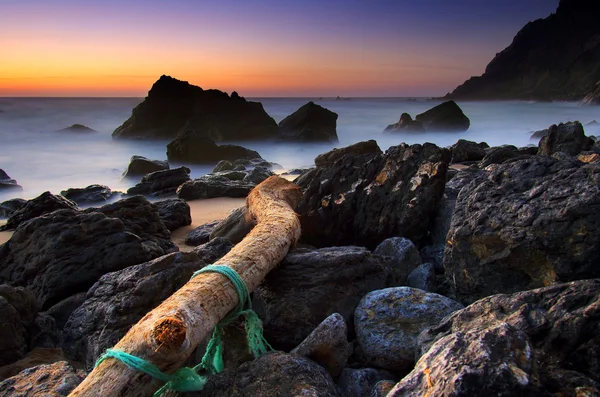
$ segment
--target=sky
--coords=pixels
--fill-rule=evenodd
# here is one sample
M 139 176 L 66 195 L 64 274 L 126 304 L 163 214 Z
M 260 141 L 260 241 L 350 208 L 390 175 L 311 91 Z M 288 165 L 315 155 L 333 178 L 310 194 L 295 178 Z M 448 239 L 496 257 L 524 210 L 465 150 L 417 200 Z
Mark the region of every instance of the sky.
M 546 17 L 556 10 L 558 0 L 171 0 L 0 0 L 0 96 L 145 96 L 154 81 L 165 74 L 205 88 L 214 88 L 251 97 L 330 96 L 438 96 L 447 93 L 473 75 L 480 75 L 494 55 L 509 45 L 519 29 L 529 21 Z

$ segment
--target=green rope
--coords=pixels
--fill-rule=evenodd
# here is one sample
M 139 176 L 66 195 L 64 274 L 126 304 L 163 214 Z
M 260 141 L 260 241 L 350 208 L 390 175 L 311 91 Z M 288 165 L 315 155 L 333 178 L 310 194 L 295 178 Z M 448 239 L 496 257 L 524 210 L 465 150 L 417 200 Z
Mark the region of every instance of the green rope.
M 262 323 L 258 316 L 252 309 L 250 295 L 246 285 L 236 271 L 228 266 L 216 265 L 209 265 L 197 271 L 192 275 L 192 279 L 201 273 L 210 272 L 215 272 L 226 276 L 234 286 L 239 298 L 239 304 L 224 319 L 215 326 L 211 339 L 207 346 L 206 352 L 199 364 L 192 368 L 184 366 L 172 374 L 166 374 L 149 362 L 143 359 L 115 349 L 108 349 L 98 360 L 94 366 L 98 367 L 106 358 L 114 358 L 119 360 L 129 367 L 143 372 L 166 383 L 153 396 L 158 397 L 165 391 L 169 389 L 182 392 L 202 390 L 207 381 L 206 377 L 198 375 L 197 371 L 204 368 L 208 373 L 213 374 L 221 372 L 224 367 L 221 329 L 243 314 L 248 345 L 250 351 L 256 359 L 272 348 L 264 338 L 263 333 Z

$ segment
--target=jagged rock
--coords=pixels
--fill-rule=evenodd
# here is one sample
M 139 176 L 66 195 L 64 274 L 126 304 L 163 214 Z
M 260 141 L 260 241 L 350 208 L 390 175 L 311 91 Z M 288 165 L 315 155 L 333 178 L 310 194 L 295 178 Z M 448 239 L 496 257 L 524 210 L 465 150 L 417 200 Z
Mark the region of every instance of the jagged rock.
M 36 318 L 34 323 L 29 332 L 29 342 L 28 344 L 30 349 L 37 347 L 44 348 L 53 348 L 60 347 L 62 339 L 62 335 L 56 324 L 55 319 L 51 316 L 40 312 Z
M 74 124 L 70 126 L 63 129 L 58 130 L 57 132 L 69 132 L 84 133 L 97 132 L 97 131 L 84 125 L 80 124 Z
M 285 118 L 279 123 L 278 134 L 280 139 L 294 141 L 317 141 L 338 142 L 338 137 L 336 131 L 336 123 L 338 116 L 337 114 L 312 102 L 308 102 L 293 113 Z
M 16 288 L 3 284 L 0 287 L 0 316 L 2 320 L 0 323 L 0 366 L 9 364 L 21 358 L 26 354 L 28 347 L 28 331 L 34 321 L 37 311 L 37 306 L 34 295 L 22 288 Z
M 368 364 L 391 371 L 404 372 L 412 368 L 417 347 L 417 338 L 422 331 L 429 327 L 435 325 L 447 315 L 464 307 L 459 303 L 443 296 L 408 287 L 397 287 L 373 291 L 364 296 L 357 307 L 354 318 L 357 340 L 363 351 Z
M 453 101 L 447 101 L 430 109 L 427 111 L 416 116 L 415 120 L 421 123 L 426 131 L 462 132 L 468 130 L 470 123 L 469 118 L 465 115 L 460 107 Z
M 71 210 L 60 210 L 31 220 L 19 226 L 9 241 L 0 247 L 0 262 L 4 264 L 0 271 L 0 281 L 15 286 L 25 286 L 35 294 L 40 308 L 47 309 L 67 297 L 77 293 L 86 291 L 103 274 L 143 262 L 176 250 L 176 246 L 171 241 L 169 232 L 160 220 L 158 211 L 141 195 L 96 209 L 89 209 L 82 212 Z
M 486 153 L 485 150 L 490 147 L 485 142 L 479 143 L 462 139 L 459 139 L 452 147 L 452 156 L 451 163 L 458 163 L 470 161 L 478 161 L 484 158 Z
M 372 368 L 355 369 L 349 368 L 345 368 L 339 378 L 337 383 L 345 397 L 370 397 L 372 391 L 377 383 L 383 380 L 397 379 L 394 375 L 384 370 L 380 370 Z
M 411 116 L 407 113 L 402 113 L 398 122 L 394 124 L 388 125 L 384 130 L 384 132 L 425 132 L 425 129 L 420 121 L 413 120 Z
M 231 249 L 233 245 L 229 240 L 220 237 L 216 237 L 208 242 L 197 247 L 193 251 L 204 263 L 211 264 L 215 262 L 227 254 Z
M 419 245 L 427 234 L 430 223 L 443 193 L 446 182 L 446 173 L 450 155 L 449 150 L 427 143 L 423 145 L 410 145 L 403 144 L 389 148 L 384 154 L 347 155 L 330 166 L 317 168 L 301 176 L 298 182 L 305 192 L 299 207 L 303 232 L 302 241 L 318 247 L 355 244 L 373 248 L 386 238 L 393 236 L 404 236 Z
M 538 154 L 543 155 L 551 155 L 557 152 L 563 152 L 572 156 L 575 156 L 581 152 L 589 149 L 594 145 L 594 141 L 590 138 L 585 136 L 584 130 L 580 122 L 575 122 L 561 123 L 558 125 L 553 125 L 549 127 L 547 135 L 540 140 Z
M 234 166 L 233 165 L 230 161 L 224 160 L 222 160 L 217 163 L 217 165 L 212 169 L 211 173 L 217 173 L 217 172 L 233 170 Z
M 530 157 L 519 152 L 518 148 L 512 145 L 504 145 L 500 146 L 491 148 L 487 151 L 485 156 L 480 163 L 480 168 L 485 168 L 490 165 L 495 164 L 503 164 L 507 162 L 514 161 L 528 157 Z
M 168 162 L 163 160 L 151 160 L 139 155 L 135 155 L 131 157 L 130 162 L 127 169 L 123 174 L 123 178 L 130 177 L 135 177 L 142 176 L 158 171 L 168 170 L 169 166 Z
M 74 369 L 71 365 L 65 361 L 61 361 L 52 364 L 42 365 L 27 369 L 21 372 L 17 375 L 0 382 L 0 396 L 5 397 L 60 397 L 69 395 L 83 380 L 86 375 L 83 371 Z
M 8 219 L 6 225 L 0 226 L 0 230 L 13 230 L 26 221 L 57 210 L 64 209 L 70 209 L 74 210 L 78 209 L 77 205 L 71 201 L 61 196 L 56 196 L 47 191 L 35 198 L 26 202 L 26 204 L 19 209 L 14 211 Z
M 236 244 L 242 241 L 245 236 L 252 230 L 255 225 L 254 223 L 250 222 L 246 219 L 246 207 L 241 207 L 231 211 L 227 218 L 218 223 L 213 229 L 210 235 L 211 240 L 218 237 L 222 237 L 230 241 L 231 243 Z
M 167 145 L 167 157 L 169 161 L 186 162 L 204 164 L 211 164 L 223 160 L 233 161 L 237 159 L 244 158 L 252 159 L 260 157 L 259 153 L 255 151 L 247 149 L 241 146 L 233 145 L 217 145 L 214 140 L 208 137 L 202 132 L 191 130 L 187 130 Z
M 398 280 L 394 265 L 385 258 L 371 254 L 366 248 L 349 246 L 318 249 L 299 248 L 289 253 L 276 269 L 270 272 L 262 283 L 254 292 L 253 304 L 264 325 L 264 335 L 271 345 L 277 349 L 288 350 L 294 348 L 303 340 L 326 318 L 334 313 L 339 313 L 347 323 L 353 325 L 352 316 L 359 301 L 367 292 L 405 281 Z
M 340 159 L 347 155 L 353 156 L 367 154 L 381 154 L 382 152 L 375 140 L 369 140 L 356 143 L 346 147 L 340 148 L 335 148 L 330 151 L 317 156 L 314 161 L 315 165 L 319 167 L 326 167 L 331 165 Z
M 451 280 L 457 297 L 464 302 L 470 302 L 495 293 L 508 293 L 548 285 L 553 283 L 600 276 L 600 268 L 596 265 L 600 259 L 599 240 L 600 213 L 594 209 L 600 206 L 600 197 L 597 193 L 600 182 L 600 165 L 596 163 L 584 164 L 569 156 L 569 160 L 560 161 L 548 156 L 533 156 L 531 158 L 497 166 L 463 188 L 457 198 L 444 257 L 444 265 L 447 278 Z
M 421 264 L 421 260 L 419 252 L 410 240 L 400 237 L 393 237 L 385 240 L 378 245 L 373 252 L 373 254 L 383 256 L 389 257 L 397 270 L 396 271 L 402 274 L 401 279 L 403 283 L 410 272 L 411 272 Z
M 102 276 L 88 292 L 85 302 L 73 312 L 63 330 L 64 339 L 63 348 L 68 358 L 84 363 L 87 369 L 93 368 L 95 361 L 105 350 L 117 343 L 130 327 L 186 283 L 194 272 L 205 265 L 194 252 L 176 252 L 144 263 Z
M 578 101 L 594 90 L 600 78 L 600 45 L 597 39 L 600 29 L 596 23 L 597 19 L 600 14 L 600 4 L 594 0 L 561 0 L 556 12 L 546 18 L 527 23 L 516 35 L 510 46 L 498 53 L 488 65 L 483 76 L 472 77 L 446 97 L 468 100 L 497 99 L 550 100 L 563 100 Z
M 175 194 L 179 186 L 191 180 L 190 175 L 190 169 L 183 166 L 173 169 L 153 172 L 144 176 L 138 184 L 128 190 L 126 194 L 135 195 L 140 194 L 148 196 L 153 196 L 157 197 Z
M 87 292 L 82 292 L 68 297 L 49 308 L 46 313 L 54 318 L 58 329 L 62 330 L 64 326 L 68 320 L 73 311 L 83 304 L 84 300 L 85 302 Z
M 539 142 L 540 139 L 548 135 L 549 131 L 548 129 L 542 129 L 544 130 L 540 130 L 532 132 L 531 133 L 530 140 L 536 140 Z
M 328 317 L 311 332 L 309 336 L 296 347 L 290 353 L 306 357 L 314 361 L 326 369 L 333 378 L 337 378 L 347 364 L 348 359 L 352 352 L 352 348 L 347 339 L 347 328 L 343 317 L 339 313 L 334 313 Z
M 239 96 L 230 96 L 223 92 L 216 90 L 206 90 L 188 83 L 163 75 L 155 82 L 144 101 L 133 109 L 132 116 L 113 132 L 113 138 L 132 138 L 155 139 L 174 138 L 182 131 L 188 129 L 200 131 L 216 141 L 249 140 L 275 138 L 277 134 L 277 126 L 275 122 L 264 110 L 260 102 L 250 102 Z
M 216 220 L 218 221 L 213 221 L 200 226 L 192 230 L 187 236 L 185 240 L 185 244 L 191 246 L 197 246 L 206 243 L 210 240 L 210 235 L 214 228 L 222 221 Z
M 497 295 L 482 299 L 444 319 L 441 323 L 420 335 L 419 339 L 421 359 L 411 374 L 402 380 L 400 389 L 405 393 L 410 389 L 412 394 L 390 394 L 395 395 L 419 395 L 417 390 L 431 389 L 425 383 L 457 388 L 461 384 L 445 381 L 451 379 L 463 379 L 474 386 L 469 389 L 477 394 L 455 394 L 460 395 L 496 395 L 496 388 L 514 387 L 514 394 L 510 394 L 510 388 L 504 395 L 516 395 L 520 388 L 541 387 L 540 393 L 523 395 L 559 395 L 563 396 L 596 395 L 600 392 L 598 380 L 600 376 L 600 313 L 597 308 L 600 301 L 600 279 L 579 281 L 508 295 Z M 449 388 L 447 394 L 437 389 L 430 392 L 436 395 L 451 395 Z M 425 368 L 429 368 L 427 376 L 422 372 Z M 504 377 L 490 376 L 503 373 Z
M 17 181 L 9 177 L 6 173 L 6 172 L 1 169 L 0 170 L 0 190 L 7 190 L 9 189 L 22 190 L 21 186 L 17 184 Z
M 230 179 L 225 176 L 217 174 L 208 174 L 196 179 L 185 182 L 177 189 L 177 194 L 179 198 L 186 200 L 203 199 L 219 197 L 246 197 L 252 188 L 256 186 L 254 183 Z
M 518 152 L 522 155 L 528 155 L 526 156 L 537 155 L 538 150 L 537 146 L 531 145 L 527 146 L 518 148 Z
M 92 204 L 107 201 L 113 197 L 113 193 L 108 186 L 98 185 L 91 185 L 84 188 L 71 188 L 60 192 L 60 194 L 69 200 L 79 205 Z
M 244 177 L 243 182 L 250 183 L 257 185 L 259 184 L 274 174 L 273 172 L 266 168 L 261 166 L 256 166 Z
M 235 372 L 227 372 L 211 377 L 202 392 L 196 393 L 189 393 L 190 397 L 253 397 L 257 396 L 266 397 L 301 396 L 342 397 L 341 393 L 325 369 L 308 359 L 297 355 L 280 352 L 271 352 L 253 361 L 242 364 Z
M 436 280 L 436 273 L 434 265 L 430 263 L 423 263 L 416 268 L 408 275 L 407 280 L 407 285 L 410 287 L 420 289 L 429 292 L 435 293 L 437 289 Z
M 9 217 L 17 210 L 23 207 L 27 202 L 27 200 L 19 198 L 11 199 L 0 203 L 0 217 Z
M 183 226 L 190 225 L 192 222 L 190 206 L 183 200 L 179 199 L 168 199 L 152 203 L 157 209 L 160 217 L 165 226 L 171 231 L 179 228 Z

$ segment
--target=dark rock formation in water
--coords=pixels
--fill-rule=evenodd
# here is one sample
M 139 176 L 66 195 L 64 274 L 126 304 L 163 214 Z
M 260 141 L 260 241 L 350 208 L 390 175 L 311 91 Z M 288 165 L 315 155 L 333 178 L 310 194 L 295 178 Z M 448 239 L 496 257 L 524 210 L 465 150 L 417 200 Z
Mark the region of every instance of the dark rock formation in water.
M 84 188 L 71 188 L 61 192 L 60 194 L 64 197 L 74 202 L 79 205 L 99 203 L 109 200 L 113 197 L 113 193 L 108 186 L 98 185 L 91 185 Z
M 236 145 L 217 145 L 214 140 L 205 135 L 202 131 L 187 130 L 181 134 L 174 140 L 167 145 L 167 157 L 169 161 L 188 163 L 209 164 L 213 164 L 222 160 L 232 161 L 243 158 L 252 159 L 261 157 L 258 152 Z
M 585 135 L 583 127 L 579 121 L 574 122 L 562 123 L 558 125 L 553 125 L 549 127 L 547 135 L 540 139 L 538 154 L 547 155 L 551 155 L 557 152 L 562 152 L 574 156 L 585 150 L 589 150 L 594 145 L 594 141 Z
M 316 141 L 337 142 L 338 138 L 336 130 L 337 114 L 312 102 L 308 102 L 292 114 L 283 119 L 279 124 L 279 139 L 293 141 Z
M 463 112 L 461 108 L 453 101 L 447 101 L 430 109 L 423 113 L 419 114 L 415 117 L 415 120 L 421 123 L 426 131 L 443 132 L 462 132 L 467 130 L 470 125 L 470 120 Z
M 134 195 L 140 194 L 142 195 L 156 197 L 174 195 L 179 187 L 186 182 L 191 180 L 189 175 L 191 171 L 189 168 L 183 166 L 176 168 L 153 172 L 144 176 L 139 183 L 127 190 L 127 194 Z
M 402 113 L 398 122 L 390 125 L 385 128 L 384 132 L 425 132 L 425 128 L 423 126 L 421 122 L 412 119 L 412 117 L 407 113 Z
M 8 219 L 6 225 L 0 226 L 0 230 L 13 230 L 22 223 L 26 221 L 60 209 L 68 209 L 77 210 L 78 208 L 75 203 L 61 196 L 54 195 L 47 191 L 35 198 L 26 202 L 22 207 L 12 213 Z
M 74 124 L 66 128 L 57 131 L 60 132 L 67 132 L 84 133 L 97 132 L 97 131 L 84 125 L 80 124 Z
M 484 142 L 478 143 L 462 139 L 459 139 L 456 144 L 452 145 L 452 156 L 451 163 L 458 163 L 472 161 L 477 161 L 481 160 L 485 157 L 486 151 L 484 151 L 490 147 Z
M 375 140 L 370 140 L 368 141 L 359 142 L 343 148 L 335 148 L 328 152 L 318 155 L 314 161 L 315 165 L 319 167 L 325 167 L 331 165 L 336 161 L 347 155 L 356 156 L 354 155 L 370 154 L 381 154 L 382 152 Z
M 582 101 L 583 104 L 590 105 L 595 105 L 600 104 L 600 82 L 598 82 L 595 87 L 591 92 L 586 95 Z
M 213 174 L 208 174 L 182 184 L 177 191 L 178 197 L 185 200 L 202 199 L 221 197 L 246 197 L 250 190 L 273 174 L 272 172 L 262 167 L 256 167 L 251 171 L 226 171 Z
M 600 195 L 597 190 L 600 183 L 600 163 L 585 164 L 570 156 L 560 160 L 547 156 L 533 156 L 528 159 L 515 161 L 496 166 L 491 170 L 474 179 L 462 189 L 458 195 L 447 240 L 444 262 L 446 276 L 451 282 L 457 297 L 467 303 L 495 293 L 509 293 L 549 285 L 553 283 L 600 276 L 600 250 Z
M 157 171 L 168 170 L 170 165 L 166 161 L 160 160 L 151 160 L 146 158 L 142 156 L 135 155 L 131 157 L 130 162 L 127 169 L 123 174 L 123 178 L 132 177 L 136 177 L 143 176 Z
M 153 85 L 144 101 L 133 109 L 131 117 L 113 132 L 113 138 L 162 139 L 175 139 L 179 133 L 187 129 L 200 131 L 216 141 L 249 140 L 276 138 L 277 134 L 277 126 L 275 122 L 264 110 L 260 103 L 248 101 L 236 94 L 230 96 L 218 90 L 206 90 L 182 81 L 163 75 Z
M 19 198 L 14 199 L 10 199 L 0 203 L 0 217 L 9 217 L 17 210 L 23 207 L 27 202 L 27 200 Z
M 9 189 L 22 190 L 21 186 L 17 184 L 17 181 L 9 177 L 7 173 L 1 169 L 0 170 L 0 190 L 5 190 Z
M 510 46 L 498 53 L 488 65 L 483 76 L 472 77 L 447 96 L 451 98 L 473 100 L 490 99 L 565 100 L 581 100 L 591 93 L 591 101 L 595 96 L 596 85 L 600 80 L 600 42 L 598 38 L 600 26 L 597 22 L 600 17 L 600 3 L 595 0 L 561 0 L 556 12 L 545 18 L 528 23 L 518 32 Z

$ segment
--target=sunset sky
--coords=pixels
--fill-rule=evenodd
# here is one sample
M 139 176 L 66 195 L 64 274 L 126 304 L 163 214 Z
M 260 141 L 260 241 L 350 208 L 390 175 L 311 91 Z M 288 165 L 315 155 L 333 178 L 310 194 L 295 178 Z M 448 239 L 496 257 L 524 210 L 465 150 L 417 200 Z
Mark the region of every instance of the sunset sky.
M 160 1 L 147 0 L 0 0 L 0 96 L 145 96 L 151 85 L 163 73 L 206 88 L 216 88 L 229 92 L 236 89 L 242 96 L 438 96 L 450 91 L 472 75 L 480 75 L 493 56 L 507 46 L 520 28 L 529 21 L 547 16 L 556 10 L 558 0 L 219 0 Z

